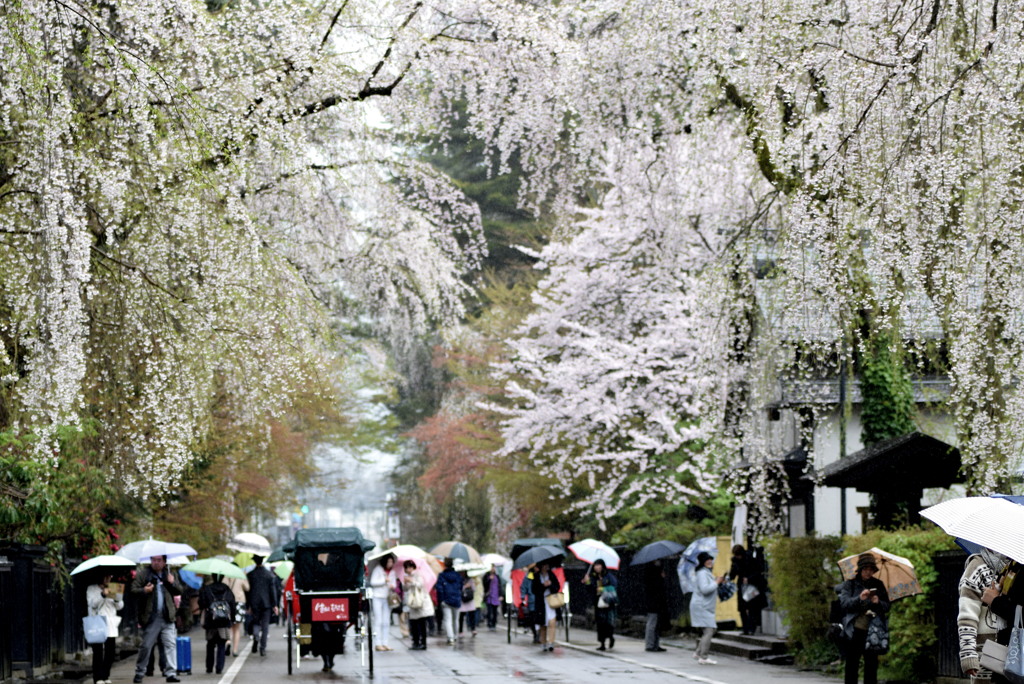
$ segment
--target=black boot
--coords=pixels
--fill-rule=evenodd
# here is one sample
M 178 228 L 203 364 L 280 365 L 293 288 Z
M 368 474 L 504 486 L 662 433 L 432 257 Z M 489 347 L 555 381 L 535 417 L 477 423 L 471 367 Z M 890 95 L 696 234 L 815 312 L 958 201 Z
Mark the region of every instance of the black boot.
M 596 649 L 599 651 L 605 651 L 606 649 L 604 640 L 600 640 L 600 646 Z

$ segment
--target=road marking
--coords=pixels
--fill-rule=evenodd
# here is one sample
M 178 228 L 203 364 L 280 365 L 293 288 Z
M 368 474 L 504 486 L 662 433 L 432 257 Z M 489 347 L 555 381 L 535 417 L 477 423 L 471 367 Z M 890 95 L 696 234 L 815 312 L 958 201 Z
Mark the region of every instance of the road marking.
M 585 648 L 566 642 L 557 641 L 559 642 L 555 642 L 564 647 L 591 654 L 614 659 L 629 664 L 669 674 L 693 681 L 700 682 L 704 684 L 729 684 L 722 681 L 665 667 L 642 662 L 631 658 L 605 652 L 596 652 L 591 649 Z
M 233 657 L 233 662 L 226 672 L 219 681 L 218 684 L 231 684 L 237 675 L 252 649 L 244 647 L 249 645 L 245 643 L 241 649 L 242 653 Z

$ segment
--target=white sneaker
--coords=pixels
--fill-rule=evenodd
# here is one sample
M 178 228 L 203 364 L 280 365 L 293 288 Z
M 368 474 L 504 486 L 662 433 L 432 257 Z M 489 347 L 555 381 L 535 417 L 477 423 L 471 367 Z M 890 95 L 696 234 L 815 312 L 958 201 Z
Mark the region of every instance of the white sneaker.
M 704 665 L 716 665 L 717 663 L 718 662 L 710 658 L 703 658 L 698 660 L 698 663 Z

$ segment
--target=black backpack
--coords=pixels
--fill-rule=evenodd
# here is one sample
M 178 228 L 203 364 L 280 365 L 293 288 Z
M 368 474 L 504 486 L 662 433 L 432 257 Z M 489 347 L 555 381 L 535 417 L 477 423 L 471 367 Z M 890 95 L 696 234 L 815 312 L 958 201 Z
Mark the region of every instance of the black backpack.
M 233 618 L 229 602 L 221 599 L 213 600 L 206 610 L 205 621 L 205 626 L 209 628 L 231 627 Z
M 473 601 L 475 595 L 474 588 L 472 584 L 468 584 L 463 586 L 461 596 L 463 603 L 467 603 Z

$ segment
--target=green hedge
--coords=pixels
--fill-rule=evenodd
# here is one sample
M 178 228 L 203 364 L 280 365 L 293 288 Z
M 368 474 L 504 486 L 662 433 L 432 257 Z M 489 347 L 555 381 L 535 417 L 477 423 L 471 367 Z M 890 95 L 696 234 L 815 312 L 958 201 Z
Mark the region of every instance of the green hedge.
M 799 662 L 809 666 L 823 666 L 839 659 L 838 651 L 826 638 L 830 602 L 835 597 L 834 586 L 842 581 L 837 563 L 838 559 L 875 547 L 908 558 L 914 565 L 923 593 L 895 601 L 890 616 L 890 653 L 880 660 L 880 679 L 924 681 L 934 678 L 937 631 L 934 618 L 934 594 L 938 578 L 931 559 L 936 552 L 955 548 L 952 538 L 933 526 L 928 529 L 915 527 L 889 531 L 874 530 L 859 536 L 834 537 L 772 538 L 766 542 L 769 565 L 769 583 L 776 609 L 782 612 L 789 629 L 789 638 Z

